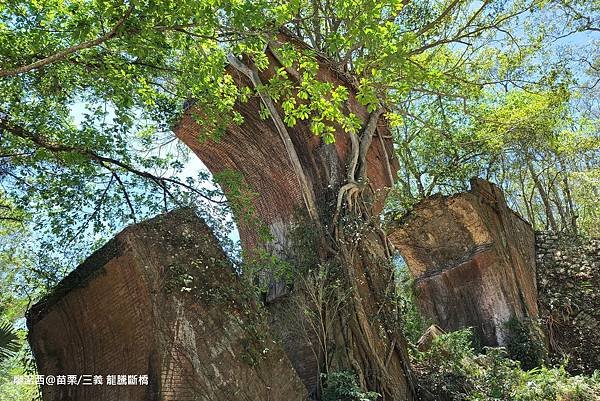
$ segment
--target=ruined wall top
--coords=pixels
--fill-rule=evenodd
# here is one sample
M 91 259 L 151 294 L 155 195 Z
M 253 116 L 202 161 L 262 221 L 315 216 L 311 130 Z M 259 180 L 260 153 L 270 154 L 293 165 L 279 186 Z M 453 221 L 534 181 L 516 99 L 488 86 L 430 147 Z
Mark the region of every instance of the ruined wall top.
M 504 195 L 496 185 L 484 180 L 476 178 L 471 180 L 471 190 L 450 196 L 432 196 L 421 201 L 405 216 L 389 228 L 389 238 L 405 260 L 414 279 L 417 301 L 425 315 L 446 331 L 472 326 L 483 345 L 503 345 L 507 337 L 504 324 L 512 318 L 537 317 L 537 295 L 535 275 L 534 234 L 530 224 L 508 208 Z
M 99 375 L 107 380 L 110 375 L 144 375 L 148 377 L 148 385 L 42 386 L 43 401 L 77 400 L 82 401 L 139 401 L 230 400 L 233 393 L 240 399 L 260 401 L 265 399 L 302 401 L 307 398 L 306 391 L 285 353 L 271 335 L 265 314 L 255 300 L 255 293 L 241 281 L 209 228 L 189 209 L 180 210 L 128 227 L 63 280 L 57 290 L 32 308 L 28 315 L 29 341 L 37 362 L 39 373 L 45 376 L 76 375 Z

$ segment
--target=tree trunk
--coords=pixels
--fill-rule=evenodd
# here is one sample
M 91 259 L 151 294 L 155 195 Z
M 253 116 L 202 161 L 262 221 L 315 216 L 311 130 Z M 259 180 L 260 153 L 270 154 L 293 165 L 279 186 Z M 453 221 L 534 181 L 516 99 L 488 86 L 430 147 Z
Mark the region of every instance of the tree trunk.
M 553 201 L 556 207 L 560 220 L 560 231 L 569 231 L 569 223 L 566 210 L 561 198 L 561 196 L 558 191 L 557 185 L 553 182 L 550 182 L 549 188 L 552 193 L 554 197 Z
M 353 138 L 340 130 L 336 134 L 336 143 L 328 145 L 310 132 L 308 123 L 300 121 L 292 128 L 278 126 L 277 114 L 266 120 L 259 118 L 260 102 L 267 106 L 268 100 L 253 98 L 245 103 L 238 103 L 235 108 L 244 118 L 244 124 L 229 126 L 219 141 L 198 141 L 203 129 L 193 114 L 201 115 L 202 110 L 190 108 L 176 129 L 176 134 L 191 148 L 214 174 L 230 169 L 241 173 L 245 181 L 257 195 L 252 201 L 257 215 L 270 231 L 272 240 L 262 241 L 254 226 L 238 217 L 238 226 L 244 251 L 251 253 L 261 249 L 272 251 L 283 259 L 300 251 L 308 252 L 316 264 L 312 266 L 297 266 L 304 275 L 309 269 L 329 267 L 327 281 L 341 283 L 336 295 L 341 310 L 327 318 L 331 323 L 318 355 L 317 365 L 311 367 L 304 354 L 296 352 L 304 340 L 294 336 L 282 339 L 295 367 L 310 390 L 314 391 L 310 377 L 317 378 L 319 373 L 345 370 L 354 372 L 364 389 L 379 392 L 384 400 L 414 400 L 414 394 L 405 343 L 388 299 L 395 290 L 387 240 L 379 226 L 379 217 L 388 188 L 393 184 L 391 175 L 396 173 L 398 166 L 389 137 L 389 131 L 380 111 L 369 114 L 355 99 L 355 90 L 350 80 L 335 71 L 321 58 L 319 80 L 349 87 L 351 95 L 347 107 L 365 122 L 362 136 Z M 303 250 L 295 233 L 301 215 L 309 217 L 306 225 L 316 238 L 311 248 Z M 227 70 L 239 86 L 256 87 L 256 78 L 244 73 L 244 66 Z M 267 297 L 273 304 L 291 302 L 281 285 L 273 285 Z M 271 67 L 257 76 L 265 83 L 279 66 L 274 55 L 268 50 Z M 280 118 L 283 113 L 278 105 L 274 105 Z M 286 140 L 290 140 L 293 148 L 286 147 Z M 303 292 L 300 284 L 293 290 Z M 312 214 L 312 200 L 317 212 Z M 309 186 L 302 185 L 303 176 Z M 299 161 L 300 172 L 294 158 Z
M 540 180 L 538 174 L 536 173 L 532 163 L 530 159 L 527 159 L 526 161 L 531 177 L 543 203 L 545 211 L 546 217 L 546 229 L 550 229 L 555 232 L 559 230 L 555 219 L 553 213 L 548 194 L 544 188 L 543 184 Z
M 525 186 L 525 177 L 523 177 L 523 173 L 521 169 L 519 169 L 519 182 L 520 186 L 521 194 L 525 208 L 528 220 L 533 227 L 535 227 L 535 216 L 532 210 L 531 205 L 527 196 L 527 192 Z
M 568 176 L 567 170 L 564 165 L 562 160 L 559 160 L 559 165 L 561 170 L 562 184 L 563 188 L 567 202 L 567 211 L 569 216 L 570 222 L 570 231 L 574 233 L 574 234 L 578 234 L 577 221 L 577 217 L 572 196 Z

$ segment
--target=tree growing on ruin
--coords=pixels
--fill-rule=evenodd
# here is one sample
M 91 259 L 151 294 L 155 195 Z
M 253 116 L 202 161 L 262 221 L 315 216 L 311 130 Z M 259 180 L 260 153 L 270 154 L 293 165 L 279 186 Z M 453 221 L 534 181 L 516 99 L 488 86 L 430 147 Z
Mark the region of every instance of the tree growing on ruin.
M 320 371 L 351 370 L 361 386 L 388 399 L 412 399 L 414 392 L 405 344 L 395 310 L 389 300 L 394 294 L 392 255 L 380 217 L 389 188 L 402 192 L 398 202 L 411 203 L 415 187 L 420 198 L 448 184 L 439 164 L 447 164 L 460 180 L 473 171 L 471 162 L 483 169 L 496 162 L 498 154 L 468 143 L 473 136 L 463 119 L 477 119 L 488 90 L 524 88 L 532 91 L 556 83 L 555 63 L 550 63 L 536 75 L 525 71 L 536 66 L 543 42 L 567 34 L 545 24 L 541 30 L 528 27 L 526 19 L 552 17 L 569 23 L 575 31 L 597 31 L 594 9 L 581 2 L 513 1 L 306 1 L 109 1 L 105 0 L 32 2 L 4 2 L 0 7 L 0 171 L 2 204 L 16 212 L 36 210 L 29 226 L 59 240 L 50 243 L 59 254 L 83 242 L 89 249 L 104 234 L 127 222 L 184 204 L 202 202 L 213 207 L 205 216 L 214 217 L 226 202 L 220 191 L 198 180 L 182 180 L 172 173 L 181 169 L 183 157 L 173 142 L 172 128 L 214 174 L 229 178 L 227 171 L 237 171 L 255 196 L 249 204 L 257 219 L 237 218 L 242 244 L 249 256 L 266 252 L 292 265 L 299 260 L 291 233 L 301 224 L 315 234 L 310 264 L 295 263 L 297 270 L 327 266 L 332 279 L 341 281 L 350 294 L 325 341 L 332 356 Z M 544 201 L 535 170 L 526 170 Z M 237 187 L 223 183 L 223 191 L 232 200 Z M 92 230 L 99 235 L 86 243 L 81 237 Z M 551 223 L 552 208 L 544 208 L 545 218 Z M 431 156 L 439 150 L 443 163 Z M 589 60 L 592 69 L 598 60 Z

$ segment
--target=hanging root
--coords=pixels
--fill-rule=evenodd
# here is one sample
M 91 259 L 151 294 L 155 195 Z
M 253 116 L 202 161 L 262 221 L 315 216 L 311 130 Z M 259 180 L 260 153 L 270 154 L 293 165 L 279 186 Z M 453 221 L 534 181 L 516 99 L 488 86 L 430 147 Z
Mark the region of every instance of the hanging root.
M 336 210 L 334 216 L 333 221 L 337 223 L 343 204 L 345 198 L 348 204 L 349 210 L 354 210 L 358 202 L 358 195 L 362 189 L 357 182 L 349 182 L 340 188 L 337 198 Z
M 255 67 L 247 65 L 233 54 L 229 54 L 226 58 L 232 67 L 246 76 L 257 91 L 260 98 L 263 104 L 269 112 L 273 122 L 282 141 L 292 167 L 300 186 L 304 202 L 310 216 L 316 224 L 319 219 L 314 193 L 306 176 L 302 167 L 300 160 L 285 124 L 277 109 L 273 100 L 265 91 L 260 89 L 263 85 L 261 80 Z
M 338 222 L 340 213 L 345 199 L 348 206 L 348 211 L 354 211 L 358 210 L 362 202 L 361 194 L 366 187 L 366 158 L 367 152 L 372 142 L 373 136 L 377 128 L 377 123 L 384 110 L 381 107 L 371 113 L 359 141 L 355 134 L 350 134 L 351 148 L 348 165 L 347 176 L 347 183 L 340 188 L 337 198 L 336 210 L 333 219 L 334 227 Z

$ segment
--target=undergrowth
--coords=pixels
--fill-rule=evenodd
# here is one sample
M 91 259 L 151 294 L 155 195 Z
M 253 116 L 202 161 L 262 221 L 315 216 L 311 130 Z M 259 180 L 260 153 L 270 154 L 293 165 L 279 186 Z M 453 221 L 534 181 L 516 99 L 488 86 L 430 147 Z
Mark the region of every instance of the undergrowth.
M 600 401 L 600 369 L 590 376 L 572 376 L 566 370 L 568 360 L 557 366 L 548 366 L 548 360 L 542 338 L 539 333 L 540 328 L 534 322 L 511 319 L 506 326 L 508 335 L 507 348 L 475 347 L 472 329 L 465 329 L 441 335 L 434 338 L 430 347 L 424 351 L 419 351 L 416 346 L 419 337 L 431 323 L 424 319 L 417 308 L 413 285 L 406 267 L 402 260 L 396 260 L 397 272 L 397 303 L 405 336 L 408 340 L 420 401 Z
M 322 401 L 373 401 L 378 398 L 379 394 L 375 392 L 366 392 L 361 389 L 357 383 L 356 378 L 351 372 L 341 371 L 337 371 L 323 376 L 325 384 L 322 396 Z
M 563 365 L 556 367 L 541 366 L 525 371 L 519 362 L 508 358 L 507 353 L 503 348 L 484 348 L 482 354 L 477 354 L 472 345 L 472 332 L 468 328 L 436 337 L 428 351 L 421 352 L 413 349 L 412 355 L 422 400 L 451 401 L 490 401 L 494 400 L 511 401 L 600 401 L 600 372 L 596 371 L 592 376 L 570 376 Z

